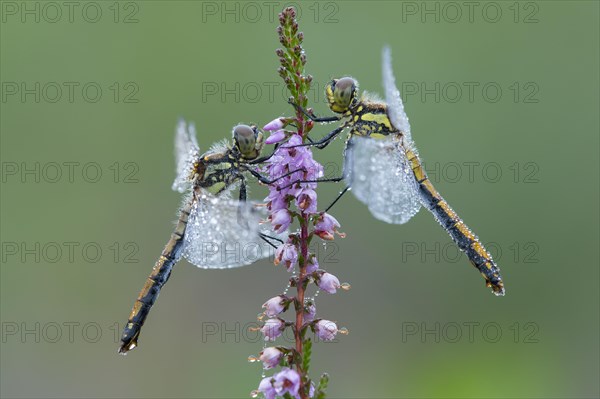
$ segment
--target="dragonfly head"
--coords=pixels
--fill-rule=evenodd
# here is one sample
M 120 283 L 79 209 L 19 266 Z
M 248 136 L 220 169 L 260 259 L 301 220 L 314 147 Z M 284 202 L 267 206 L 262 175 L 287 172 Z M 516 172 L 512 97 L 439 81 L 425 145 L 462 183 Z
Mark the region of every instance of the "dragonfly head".
M 338 79 L 334 79 L 325 86 L 325 93 L 330 109 L 336 113 L 344 113 L 355 106 L 358 102 L 358 84 L 356 80 L 350 77 L 345 77 Z
M 263 134 L 259 131 L 255 125 L 245 125 L 241 124 L 233 127 L 233 137 L 235 142 L 235 146 L 239 151 L 243 158 L 250 159 L 254 159 L 259 156 L 263 145 Z

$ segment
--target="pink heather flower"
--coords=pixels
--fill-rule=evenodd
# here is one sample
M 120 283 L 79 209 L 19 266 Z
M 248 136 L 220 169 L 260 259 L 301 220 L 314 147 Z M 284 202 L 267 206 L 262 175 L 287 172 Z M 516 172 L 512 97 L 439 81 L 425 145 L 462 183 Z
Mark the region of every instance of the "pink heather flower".
M 316 213 L 317 207 L 317 195 L 315 191 L 310 188 L 303 188 L 296 196 L 296 205 L 302 212 L 307 213 Z
M 303 318 L 305 323 L 309 323 L 313 321 L 316 315 L 316 309 L 315 305 L 311 303 L 310 305 L 306 305 L 304 309 L 304 311 Z
M 277 143 L 283 141 L 286 137 L 285 131 L 283 130 L 278 130 L 273 133 L 265 140 L 265 144 L 272 144 Z
M 264 341 L 273 341 L 277 338 L 282 335 L 285 325 L 284 321 L 278 318 L 273 318 L 267 320 L 261 330 L 264 336 Z
M 337 324 L 332 321 L 321 319 L 315 325 L 315 332 L 317 337 L 325 341 L 329 341 L 333 340 L 338 332 Z
M 323 176 L 323 167 L 313 159 L 312 153 L 308 147 L 300 147 L 290 148 L 296 145 L 302 144 L 303 140 L 299 134 L 292 134 L 285 145 L 278 148 L 275 154 L 267 163 L 266 171 L 271 179 L 278 179 L 275 183 L 269 186 L 270 193 L 267 198 L 269 202 L 269 209 L 272 215 L 277 210 L 287 208 L 290 197 L 294 197 L 296 206 L 304 213 L 310 214 L 316 212 L 317 196 L 314 191 L 317 183 L 306 183 L 292 184 L 298 181 L 307 180 L 314 180 Z M 283 140 L 283 136 L 276 132 L 273 139 L 269 138 L 269 142 L 277 140 Z
M 270 299 L 261 306 L 265 309 L 265 314 L 269 317 L 274 317 L 281 313 L 285 306 L 285 296 L 280 295 Z
M 341 287 L 340 283 L 337 277 L 329 273 L 325 272 L 320 276 L 318 280 L 318 284 L 319 288 L 328 293 L 332 294 L 336 293 L 336 290 Z
M 291 136 L 289 141 L 288 142 L 288 146 L 293 146 L 303 144 L 303 140 L 301 136 L 297 134 L 295 134 Z M 301 149 L 305 149 L 302 147 L 298 147 L 300 148 L 295 148 L 295 150 Z
M 274 230 L 278 233 L 282 233 L 287 230 L 292 220 L 290 212 L 286 209 L 280 209 L 270 214 L 269 218 Z
M 338 233 L 337 228 L 341 226 L 338 221 L 332 216 L 326 213 L 322 213 L 319 218 L 315 226 L 314 232 L 321 238 L 325 240 L 334 240 L 334 233 L 336 233 L 342 237 L 346 236 L 342 233 Z
M 282 129 L 284 126 L 284 124 L 281 118 L 278 118 L 273 120 L 263 127 L 263 130 L 268 131 L 273 131 Z
M 288 162 L 286 162 L 287 152 L 281 149 L 281 147 L 276 150 L 274 155 L 267 161 L 267 165 L 266 169 L 270 176 L 274 178 L 279 177 L 284 174 L 287 170 Z M 278 185 L 282 184 L 276 183 Z
M 298 251 L 295 245 L 290 243 L 286 243 L 278 247 L 275 253 L 275 257 L 274 264 L 277 265 L 282 262 L 284 262 L 288 271 L 290 271 L 296 264 L 298 260 Z
M 274 377 L 274 381 L 273 386 L 277 394 L 278 395 L 283 396 L 286 392 L 295 397 L 299 397 L 298 394 L 301 378 L 298 372 L 292 369 L 288 368 L 283 368 L 281 372 L 277 373 Z
M 264 369 L 268 369 L 276 367 L 279 363 L 283 355 L 283 353 L 278 349 L 274 347 L 269 347 L 261 351 L 259 355 L 259 360 L 263 362 Z
M 309 274 L 310 274 L 318 270 L 319 268 L 319 264 L 317 259 L 316 256 L 311 256 L 306 267 L 306 273 Z
M 262 393 L 265 397 L 265 399 L 275 399 L 276 397 L 276 392 L 274 387 L 273 386 L 273 378 L 271 377 L 266 377 L 261 380 L 261 381 L 258 388 L 258 391 Z
M 272 214 L 277 211 L 288 208 L 288 202 L 285 197 L 285 195 L 281 195 L 281 193 L 274 191 L 269 194 L 265 199 L 267 201 L 267 208 Z
M 323 177 L 323 166 L 317 162 L 312 158 L 312 153 L 305 147 L 300 154 L 298 168 L 302 168 L 304 172 L 304 180 L 315 180 L 319 178 Z M 316 183 L 302 183 L 307 187 L 316 187 Z

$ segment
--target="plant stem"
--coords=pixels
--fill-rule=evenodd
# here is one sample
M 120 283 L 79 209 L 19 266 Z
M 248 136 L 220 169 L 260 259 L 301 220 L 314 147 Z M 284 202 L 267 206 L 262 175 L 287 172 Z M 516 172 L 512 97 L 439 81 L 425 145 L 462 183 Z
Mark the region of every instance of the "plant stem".
M 302 49 L 303 34 L 298 32 L 298 25 L 296 19 L 296 11 L 291 7 L 287 7 L 280 15 L 279 39 L 284 48 L 277 51 L 281 64 L 279 71 L 289 90 L 295 103 L 303 108 L 307 106 L 307 94 L 312 78 L 304 75 L 304 67 L 306 59 Z M 298 217 L 301 229 L 300 234 L 300 252 L 299 275 L 296 286 L 297 290 L 295 310 L 296 314 L 294 331 L 295 345 L 299 360 L 295 365 L 297 371 L 301 377 L 301 382 L 298 393 L 302 399 L 308 399 L 309 392 L 305 389 L 308 379 L 307 372 L 304 368 L 303 355 L 303 336 L 302 331 L 304 324 L 305 281 L 307 276 L 306 270 L 309 260 L 309 248 L 310 234 L 309 230 L 310 214 L 301 211 Z M 304 141 L 311 126 L 304 113 L 296 109 L 296 120 L 297 134 L 301 136 Z
M 308 220 L 302 212 L 301 231 L 300 237 L 301 255 L 302 263 L 299 268 L 300 272 L 297 288 L 297 302 L 299 305 L 296 309 L 296 318 L 295 331 L 296 349 L 299 354 L 303 355 L 303 338 L 301 332 L 304 323 L 303 319 L 304 311 L 305 289 L 304 281 L 306 277 L 306 268 L 308 261 Z M 303 382 L 300 387 L 300 395 L 302 399 L 308 398 L 304 388 L 304 382 L 306 378 L 301 362 L 296 365 L 298 373 L 303 377 L 302 380 Z

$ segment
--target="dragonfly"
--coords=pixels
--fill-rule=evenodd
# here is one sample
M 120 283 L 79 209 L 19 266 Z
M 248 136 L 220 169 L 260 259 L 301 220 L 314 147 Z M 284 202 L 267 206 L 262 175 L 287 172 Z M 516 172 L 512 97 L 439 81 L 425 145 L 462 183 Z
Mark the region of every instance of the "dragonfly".
M 135 348 L 143 325 L 162 288 L 169 278 L 175 264 L 183 257 L 197 267 L 208 269 L 234 268 L 251 264 L 258 260 L 272 255 L 273 241 L 281 243 L 285 233 L 277 234 L 260 222 L 264 215 L 264 209 L 247 200 L 247 174 L 256 177 L 261 183 L 269 184 L 273 182 L 260 174 L 253 166 L 262 163 L 271 156 L 260 157 L 263 144 L 263 134 L 253 125 L 238 125 L 233 128 L 233 139 L 231 145 L 226 141 L 215 144 L 205 154 L 200 154 L 194 125 L 181 120 L 176 127 L 175 151 L 177 174 L 171 189 L 185 194 L 175 229 L 147 279 L 136 300 L 123 331 L 118 352 L 124 354 Z M 232 190 L 239 189 L 238 199 L 232 198 Z
M 317 181 L 346 181 L 346 187 L 327 209 L 331 208 L 348 190 L 352 191 L 358 199 L 366 205 L 375 218 L 391 224 L 405 224 L 423 207 L 430 211 L 442 227 L 450 236 L 460 250 L 466 254 L 471 264 L 477 268 L 494 294 L 501 296 L 506 293 L 498 265 L 478 238 L 443 198 L 430 181 L 423 167 L 411 134 L 410 126 L 392 69 L 391 50 L 386 45 L 382 53 L 382 67 L 385 101 L 369 94 L 358 95 L 358 82 L 350 77 L 334 79 L 324 87 L 329 109 L 337 115 L 320 118 L 292 103 L 298 109 L 315 123 L 329 123 L 341 120 L 341 125 L 326 135 L 320 140 L 305 144 L 324 148 L 345 130 L 349 130 L 344 151 L 344 167 L 342 176 L 318 179 Z M 308 182 L 300 180 L 291 184 Z

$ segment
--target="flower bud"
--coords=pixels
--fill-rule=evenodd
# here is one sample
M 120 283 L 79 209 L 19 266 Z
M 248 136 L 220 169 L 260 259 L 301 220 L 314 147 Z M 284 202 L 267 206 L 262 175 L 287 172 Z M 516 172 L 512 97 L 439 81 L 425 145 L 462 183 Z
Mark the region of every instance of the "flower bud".
M 282 335 L 283 330 L 285 329 L 285 325 L 284 321 L 278 318 L 271 318 L 273 319 L 268 319 L 260 330 L 263 333 L 265 341 L 273 341 L 277 338 Z
M 283 355 L 283 353 L 278 349 L 274 347 L 269 347 L 261 351 L 259 355 L 259 360 L 263 362 L 264 369 L 268 369 L 276 367 L 279 363 Z
M 273 133 L 265 140 L 265 144 L 274 144 L 283 141 L 286 137 L 285 131 L 280 129 Z M 270 125 L 265 126 L 266 127 Z M 267 130 L 269 129 L 264 129 Z
M 337 277 L 329 273 L 325 272 L 318 279 L 318 284 L 319 288 L 328 293 L 332 294 L 336 293 L 336 290 L 341 287 L 340 283 Z
M 284 126 L 284 124 L 281 117 L 273 120 L 263 127 L 264 130 L 269 131 L 274 131 L 282 129 Z
M 332 321 L 321 319 L 314 326 L 317 337 L 325 341 L 329 341 L 333 340 L 338 332 L 337 324 Z
M 261 306 L 265 309 L 264 313 L 269 317 L 275 317 L 283 311 L 285 307 L 285 301 L 287 298 L 281 295 L 279 295 L 270 299 Z

